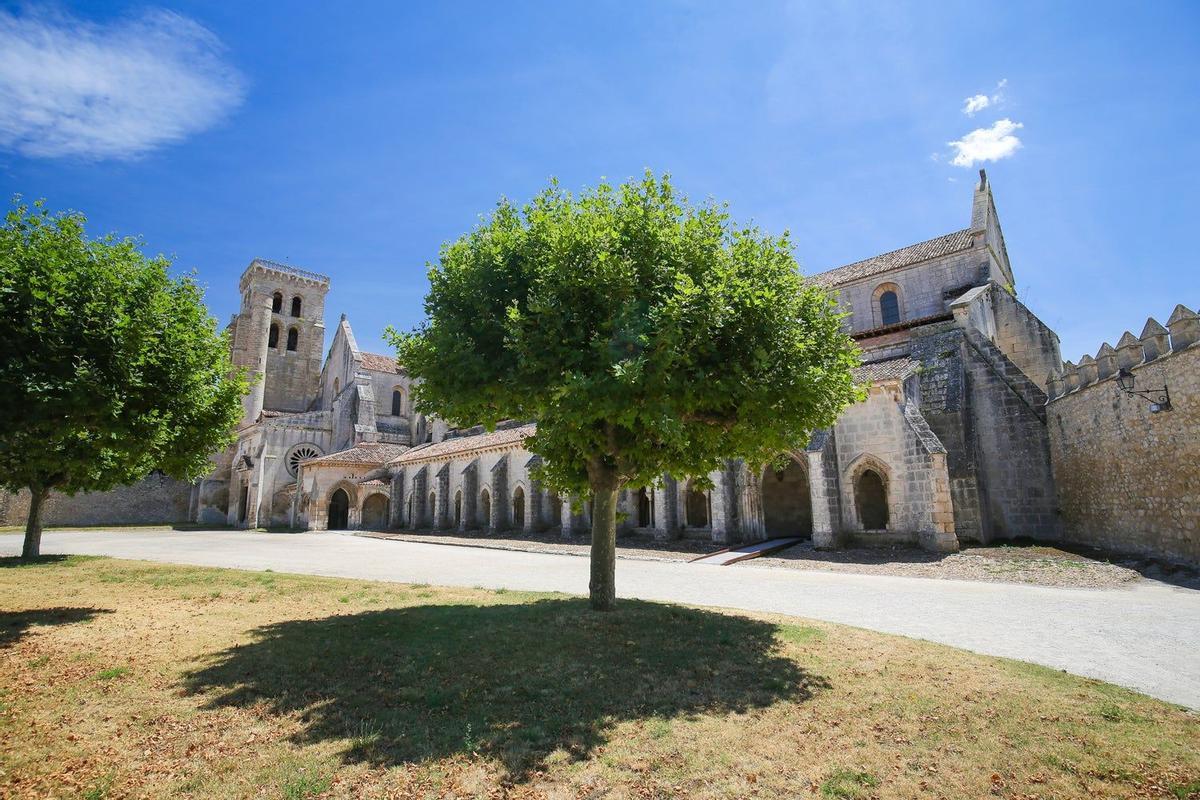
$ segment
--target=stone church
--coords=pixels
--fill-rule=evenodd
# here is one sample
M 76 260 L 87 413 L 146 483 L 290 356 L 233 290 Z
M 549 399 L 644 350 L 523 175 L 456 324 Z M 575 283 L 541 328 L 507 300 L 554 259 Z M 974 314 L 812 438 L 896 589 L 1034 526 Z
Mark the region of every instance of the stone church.
M 816 432 L 806 447 L 788 454 L 784 469 L 731 462 L 711 477 L 711 490 L 672 476 L 621 495 L 622 527 L 665 538 L 694 537 L 734 543 L 787 535 L 811 537 L 816 545 L 911 543 L 942 552 L 957 549 L 959 542 L 1015 537 L 1058 538 L 1056 503 L 1046 422 L 1046 381 L 1062 372 L 1057 337 L 1013 295 L 1014 279 L 989 183 L 981 172 L 967 228 L 810 277 L 838 298 L 864 357 L 856 376 L 870 389 L 866 400 L 847 409 L 834 428 Z M 192 488 L 188 513 L 197 522 L 307 529 L 587 530 L 587 504 L 546 491 L 530 475 L 539 458 L 521 446 L 535 426 L 515 423 L 492 432 L 453 428 L 413 412 L 411 381 L 392 357 L 360 351 L 347 318 L 341 317 L 325 352 L 324 303 L 329 278 L 265 260 L 254 260 L 240 279 L 241 308 L 230 324 L 234 361 L 262 378 L 247 397 L 237 444 L 219 457 L 211 474 Z
M 967 543 L 1017 538 L 1062 539 L 1200 563 L 1200 472 L 1179 468 L 1200 456 L 1200 315 L 1179 305 L 1164 327 L 1150 319 L 1140 339 L 1127 331 L 1115 349 L 1107 344 L 1075 365 L 1061 360 L 1056 335 L 1019 301 L 990 182 L 981 170 L 966 228 L 808 277 L 838 299 L 863 357 L 855 375 L 869 391 L 865 400 L 848 408 L 833 428 L 814 432 L 807 446 L 782 455 L 782 469 L 732 461 L 711 476 L 711 490 L 684 476 L 664 476 L 655 485 L 626 490 L 621 497 L 621 531 L 731 543 L 783 536 L 811 537 L 815 546 L 912 544 L 947 552 Z M 194 522 L 247 528 L 472 530 L 487 533 L 510 530 L 585 533 L 589 524 L 587 503 L 550 492 L 532 477 L 539 458 L 522 447 L 534 424 L 511 423 L 496 430 L 455 429 L 413 411 L 411 380 L 391 356 L 362 352 L 345 315 L 327 338 L 324 306 L 329 277 L 256 258 L 240 277 L 241 306 L 229 325 L 233 360 L 260 379 L 246 398 L 236 444 L 215 458 L 211 474 L 193 485 L 156 476 L 112 492 L 51 497 L 45 508 L 46 525 Z M 1118 366 L 1128 379 L 1171 386 L 1167 413 L 1118 388 Z M 0 523 L 22 524 L 29 497 L 0 493 Z M 1107 476 L 1119 467 L 1143 492 L 1113 491 Z

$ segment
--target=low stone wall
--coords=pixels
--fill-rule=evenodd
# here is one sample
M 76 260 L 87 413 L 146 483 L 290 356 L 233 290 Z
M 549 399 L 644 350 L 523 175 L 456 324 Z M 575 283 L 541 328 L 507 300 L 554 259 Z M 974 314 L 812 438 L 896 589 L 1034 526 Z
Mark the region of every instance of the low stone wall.
M 71 526 L 154 524 L 174 524 L 188 521 L 192 490 L 192 484 L 159 475 L 152 475 L 138 483 L 104 492 L 87 492 L 70 496 L 59 493 L 51 493 L 43 507 L 42 521 L 45 526 Z M 0 493 L 0 524 L 24 526 L 28 517 L 30 495 L 27 489 L 17 493 Z
M 1170 333 L 1151 319 L 1139 339 L 1126 332 L 1116 349 L 1106 343 L 1094 359 L 1088 355 L 1076 366 L 1067 361 L 1063 381 L 1052 382 L 1048 407 L 1052 456 L 1066 538 L 1078 543 L 1200 565 L 1200 318 L 1180 305 L 1170 319 Z M 1153 413 L 1149 400 L 1120 391 L 1116 375 L 1122 367 L 1134 374 L 1136 390 L 1168 386 L 1172 410 Z

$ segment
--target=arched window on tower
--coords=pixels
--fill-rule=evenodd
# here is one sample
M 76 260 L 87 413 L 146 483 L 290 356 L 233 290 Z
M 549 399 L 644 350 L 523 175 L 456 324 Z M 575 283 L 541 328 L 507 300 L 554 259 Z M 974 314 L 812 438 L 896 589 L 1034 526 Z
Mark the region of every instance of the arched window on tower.
M 293 351 L 297 350 L 298 342 L 298 328 L 292 328 L 288 330 L 287 345 L 287 351 Z
M 272 313 L 280 313 L 282 307 L 283 297 L 280 292 L 275 292 L 272 299 Z
M 269 336 L 268 347 L 272 349 L 278 347 L 279 333 L 279 328 L 277 324 L 271 323 L 269 330 Z
M 298 318 L 301 316 L 302 300 L 298 295 L 292 299 L 291 308 L 291 316 Z
M 889 290 L 882 293 L 879 298 L 879 304 L 881 320 L 882 325 L 892 325 L 900 322 L 900 316 L 898 296 L 895 291 Z
M 391 416 L 399 416 L 402 414 L 403 406 L 403 395 L 401 390 L 395 389 L 392 394 L 391 409 Z

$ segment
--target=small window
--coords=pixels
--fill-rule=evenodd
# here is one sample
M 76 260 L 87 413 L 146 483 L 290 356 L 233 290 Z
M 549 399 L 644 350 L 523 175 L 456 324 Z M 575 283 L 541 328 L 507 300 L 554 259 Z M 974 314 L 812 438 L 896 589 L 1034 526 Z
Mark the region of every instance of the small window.
M 288 333 L 287 344 L 287 351 L 293 351 L 297 350 L 298 342 L 298 330 L 295 328 L 291 328 Z
M 299 296 L 293 298 L 291 305 L 291 316 L 297 318 L 301 317 L 302 300 Z
M 402 414 L 403 402 L 403 393 L 398 389 L 393 391 L 392 395 L 391 410 L 391 416 L 399 416 Z
M 333 384 L 333 391 L 335 398 L 339 394 L 340 390 L 340 382 L 339 378 L 335 377 Z
M 269 330 L 269 336 L 268 347 L 273 349 L 278 346 L 279 334 L 279 328 L 277 324 L 271 323 Z
M 273 294 L 272 303 L 272 313 L 279 313 L 282 307 L 283 297 L 279 291 Z
M 889 290 L 880 295 L 879 302 L 882 325 L 892 325 L 900 322 L 900 315 L 898 299 L 896 292 Z

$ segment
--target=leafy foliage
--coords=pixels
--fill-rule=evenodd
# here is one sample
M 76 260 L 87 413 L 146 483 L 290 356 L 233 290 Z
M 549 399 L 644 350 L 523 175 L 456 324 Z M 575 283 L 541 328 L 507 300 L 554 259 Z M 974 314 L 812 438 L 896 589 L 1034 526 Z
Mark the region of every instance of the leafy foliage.
M 228 443 L 239 417 L 247 382 L 231 366 L 227 341 L 203 304 L 201 289 L 192 277 L 171 278 L 167 258 L 144 256 L 139 239 L 106 237 L 89 241 L 81 213 L 50 214 L 39 202 L 32 208 L 17 201 L 0 230 L 0 397 L 0 485 L 11 490 L 104 490 L 141 479 L 155 469 L 185 480 L 199 477 L 209 469 L 209 456 Z
M 526 446 L 545 457 L 544 480 L 559 491 L 588 491 L 588 464 L 598 458 L 627 485 L 649 485 L 664 473 L 702 477 L 733 457 L 763 464 L 804 443 L 813 429 L 829 426 L 856 395 L 851 376 L 857 353 L 829 297 L 800 278 L 788 239 L 733 224 L 725 208 L 712 203 L 695 208 L 676 195 L 668 177 L 646 176 L 615 188 L 605 183 L 577 198 L 553 184 L 522 209 L 505 200 L 478 228 L 447 246 L 431 269 L 426 322 L 412 334 L 388 333 L 406 369 L 419 379 L 418 408 L 456 423 L 493 425 L 504 419 L 536 419 L 539 428 Z

